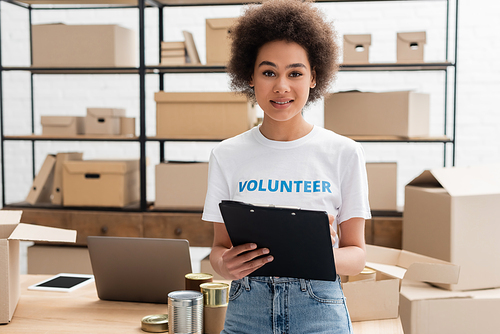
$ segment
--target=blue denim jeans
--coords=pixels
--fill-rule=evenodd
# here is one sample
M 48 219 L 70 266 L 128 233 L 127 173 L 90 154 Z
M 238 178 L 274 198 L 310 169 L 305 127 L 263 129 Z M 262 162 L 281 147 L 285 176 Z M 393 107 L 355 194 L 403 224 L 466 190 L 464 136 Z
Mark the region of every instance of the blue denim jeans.
M 334 334 L 347 334 L 352 333 L 352 326 L 341 287 L 339 278 L 334 282 L 330 281 L 308 280 L 294 278 L 256 277 L 247 277 L 232 282 L 224 329 L 221 334 L 245 333 L 252 334 L 315 334 L 323 333 Z

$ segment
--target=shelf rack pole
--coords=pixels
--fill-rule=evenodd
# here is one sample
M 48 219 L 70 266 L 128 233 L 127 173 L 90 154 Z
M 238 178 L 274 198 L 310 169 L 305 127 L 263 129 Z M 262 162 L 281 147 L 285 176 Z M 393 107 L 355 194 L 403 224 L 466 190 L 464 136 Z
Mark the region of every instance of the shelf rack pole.
M 457 77 L 458 55 L 458 33 L 459 25 L 458 27 L 459 13 L 459 0 L 455 0 L 455 24 L 454 59 L 454 75 L 453 110 L 453 124 L 452 153 L 452 166 L 455 166 L 456 160 L 456 132 L 457 124 L 456 126 L 457 116 Z
M 163 14 L 164 6 L 162 6 L 158 8 L 158 12 L 159 18 L 158 16 L 159 27 L 158 32 L 159 30 L 159 62 L 161 62 L 161 53 L 162 42 L 164 38 L 164 16 Z M 164 162 L 165 160 L 165 141 L 160 141 L 159 144 L 159 158 L 160 162 Z M 164 73 L 160 71 L 159 76 L 159 89 L 160 91 L 164 91 Z
M 5 205 L 5 178 L 4 165 L 5 167 L 4 159 L 5 155 L 4 154 L 4 133 L 3 129 L 4 125 L 3 119 L 3 72 L 2 53 L 1 32 L 2 34 L 1 23 L 2 23 L 1 18 L 3 1 L 0 1 L 0 143 L 1 175 L 2 187 L 1 185 L 2 207 L 6 206 Z
M 139 22 L 139 70 L 140 92 L 140 133 L 139 137 L 140 147 L 140 207 L 143 212 L 147 209 L 146 174 L 146 144 L 145 99 L 145 74 L 146 76 L 145 62 L 145 0 L 138 0 Z
M 445 73 L 444 94 L 444 135 L 446 136 L 448 132 L 447 130 L 448 120 L 448 94 L 449 86 L 448 88 L 449 71 L 447 68 L 444 73 Z M 449 62 L 449 25 L 450 5 L 450 1 L 448 0 L 446 2 L 446 16 L 445 49 L 445 60 Z M 443 143 L 443 167 L 447 167 L 447 147 L 448 147 L 447 143 Z
M 31 109 L 31 133 L 33 134 L 35 133 L 34 128 L 35 128 L 34 121 L 34 75 L 32 71 L 30 75 L 30 79 Z M 33 50 L 32 27 L 32 6 L 30 5 L 28 6 L 29 26 L 29 31 L 30 53 L 30 65 L 33 66 Z M 35 168 L 35 141 L 31 141 L 32 161 L 32 179 L 34 179 L 36 175 Z

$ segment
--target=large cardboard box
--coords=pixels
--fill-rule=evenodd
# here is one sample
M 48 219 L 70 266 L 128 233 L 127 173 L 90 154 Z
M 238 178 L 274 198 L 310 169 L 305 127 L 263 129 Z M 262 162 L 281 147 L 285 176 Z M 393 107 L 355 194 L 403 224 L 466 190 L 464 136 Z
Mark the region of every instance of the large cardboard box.
M 403 284 L 400 296 L 400 315 L 405 334 L 441 334 L 445 333 L 462 334 L 478 333 L 485 334 L 499 334 L 500 322 L 499 312 L 500 308 L 500 289 L 489 289 L 464 292 L 448 291 L 423 283 L 412 282 L 411 284 Z
M 343 35 L 343 64 L 365 64 L 369 63 L 369 48 L 371 44 L 371 34 L 364 34 L 360 35 Z
M 29 203 L 33 205 L 39 203 L 48 203 L 52 200 L 50 200 L 54 178 L 54 168 L 56 160 L 56 156 L 50 154 L 45 157 L 44 162 L 35 177 L 32 185 L 25 200 Z
M 115 108 L 87 108 L 87 114 L 85 118 L 85 134 L 112 135 L 121 135 L 121 118 L 125 117 L 125 109 Z
M 467 167 L 439 168 L 425 171 L 409 183 L 405 188 L 405 204 L 403 216 L 403 249 L 442 259 L 460 265 L 461 273 L 459 282 L 455 285 L 439 285 L 449 290 L 470 290 L 500 287 L 500 244 L 497 239 L 500 234 L 500 216 L 497 211 L 500 201 L 500 165 L 483 165 L 485 166 Z
M 324 113 L 324 127 L 342 135 L 351 136 L 393 136 L 405 138 L 429 136 L 429 95 L 412 91 L 384 92 L 380 93 L 352 91 L 331 94 L 325 98 Z
M 401 280 L 423 281 L 441 283 L 455 283 L 458 279 L 459 267 L 447 262 L 410 252 L 371 245 L 366 245 L 366 252 L 367 266 L 376 270 L 377 274 L 375 281 L 358 281 L 342 283 L 342 285 L 348 308 L 352 321 L 362 321 L 397 318 L 399 314 L 399 297 Z
M 366 166 L 369 189 L 369 201 L 371 210 L 380 211 L 397 211 L 397 162 L 390 162 L 384 163 L 367 163 Z
M 22 211 L 5 211 L 0 211 L 0 324 L 10 323 L 20 297 L 20 265 L 19 261 L 20 253 L 20 240 L 27 241 L 71 242 L 76 242 L 76 231 L 53 228 L 20 223 Z
M 229 37 L 231 27 L 237 19 L 235 18 L 219 18 L 215 19 L 206 19 L 206 59 L 207 65 L 226 65 L 230 57 L 231 41 Z
M 424 46 L 426 43 L 426 33 L 425 31 L 419 32 L 397 33 L 397 63 L 420 63 L 424 62 Z
M 44 275 L 64 273 L 87 274 L 93 274 L 88 249 L 87 247 L 79 247 L 63 245 L 45 245 L 35 244 L 27 248 L 27 262 L 28 264 L 27 273 L 35 275 Z
M 204 273 L 208 273 L 213 275 L 213 280 L 225 280 L 222 276 L 215 272 L 210 262 L 209 255 L 208 255 L 200 261 L 200 272 Z
M 67 137 L 79 135 L 84 134 L 85 130 L 84 117 L 68 116 L 41 116 L 42 135 L 49 136 L 60 136 Z
M 80 152 L 69 152 L 67 153 L 57 153 L 54 168 L 54 176 L 51 195 L 50 198 L 52 204 L 59 205 L 63 205 L 63 165 L 64 161 L 82 160 L 84 154 Z
M 139 160 L 84 160 L 82 161 L 66 161 L 63 165 L 63 193 L 64 191 L 63 204 L 66 206 L 87 206 L 110 207 L 122 207 L 140 200 L 140 183 Z
M 76 25 L 54 24 L 32 25 L 32 44 L 33 66 L 40 67 L 137 67 L 137 52 L 135 40 L 135 32 L 129 29 L 115 25 Z
M 203 208 L 206 195 L 208 178 L 208 163 L 204 162 L 169 162 L 167 163 L 162 163 L 156 166 L 156 191 L 155 208 L 163 208 L 187 210 L 202 210 Z
M 248 102 L 246 97 L 228 92 L 196 93 L 168 93 L 163 91 L 155 93 L 155 100 L 157 103 L 157 137 L 175 139 L 225 139 L 236 135 L 248 130 L 253 127 L 257 120 L 256 115 L 256 111 L 254 105 Z

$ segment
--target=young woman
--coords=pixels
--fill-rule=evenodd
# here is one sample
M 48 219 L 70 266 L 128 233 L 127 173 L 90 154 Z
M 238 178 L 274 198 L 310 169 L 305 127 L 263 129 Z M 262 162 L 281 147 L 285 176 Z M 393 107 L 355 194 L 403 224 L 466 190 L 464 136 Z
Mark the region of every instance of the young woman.
M 250 6 L 231 30 L 232 52 L 228 69 L 233 89 L 246 95 L 263 109 L 264 117 L 261 125 L 233 138 L 223 141 L 212 151 L 209 168 L 209 183 L 203 216 L 204 220 L 214 222 L 214 242 L 210 258 L 213 268 L 226 279 L 232 280 L 229 304 L 223 333 L 351 333 L 351 324 L 338 278 L 335 282 L 282 277 L 256 277 L 247 275 L 274 259 L 267 249 L 259 249 L 252 243 L 233 247 L 227 233 L 218 206 L 221 200 L 230 199 L 244 202 L 294 206 L 305 209 L 325 211 L 329 213 L 337 274 L 354 275 L 363 270 L 365 262 L 364 222 L 370 215 L 365 164 L 362 147 L 356 142 L 306 122 L 301 113 L 305 105 L 322 97 L 326 92 L 336 73 L 338 49 L 334 32 L 319 10 L 308 1 L 294 0 L 270 0 L 259 6 Z M 258 182 L 263 187 L 248 187 L 251 180 Z

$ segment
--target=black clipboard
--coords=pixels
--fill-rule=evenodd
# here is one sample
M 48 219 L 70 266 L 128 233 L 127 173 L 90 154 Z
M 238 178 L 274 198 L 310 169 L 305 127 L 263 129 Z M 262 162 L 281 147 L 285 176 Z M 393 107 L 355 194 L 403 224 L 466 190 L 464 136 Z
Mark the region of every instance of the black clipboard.
M 306 210 L 282 207 L 263 206 L 228 200 L 223 200 L 219 205 L 225 225 L 233 246 L 251 242 L 256 243 L 259 248 L 268 248 L 274 260 L 251 273 L 249 276 L 273 276 L 335 281 L 337 277 L 331 241 L 328 217 L 327 213 L 323 211 Z

